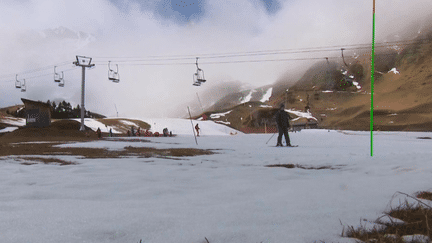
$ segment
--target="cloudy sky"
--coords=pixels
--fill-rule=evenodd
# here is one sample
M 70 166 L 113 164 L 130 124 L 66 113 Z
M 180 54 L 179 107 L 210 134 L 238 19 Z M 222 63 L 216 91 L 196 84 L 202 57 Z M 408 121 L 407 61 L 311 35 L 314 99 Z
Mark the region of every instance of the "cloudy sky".
M 318 58 L 339 56 L 337 49 L 345 46 L 371 43 L 372 31 L 372 0 L 142 0 L 1 0 L 0 8 L 0 107 L 22 103 L 20 97 L 42 101 L 65 99 L 75 105 L 80 103 L 81 91 L 81 68 L 72 65 L 76 55 L 92 57 L 95 67 L 86 71 L 86 109 L 114 117 L 117 108 L 120 116 L 137 117 L 170 117 L 188 110 L 186 105 L 197 106 L 196 93 L 203 94 L 213 87 L 234 82 L 241 83 L 244 88 L 257 87 L 274 83 L 282 76 L 291 75 L 295 78 Z M 377 41 L 386 41 L 391 36 L 422 25 L 432 6 L 432 0 L 381 0 L 376 3 L 376 29 Z M 192 86 L 192 78 L 196 70 L 195 57 L 199 57 L 199 67 L 204 70 L 207 82 L 200 87 Z M 108 81 L 108 60 L 114 70 L 118 64 L 120 83 L 115 83 Z M 54 81 L 54 65 L 58 74 L 64 72 L 65 86 L 60 88 Z M 321 48 L 332 46 L 337 51 L 298 52 L 307 48 Z M 26 93 L 15 88 L 16 74 L 21 83 L 26 80 Z M 199 97 L 205 103 L 206 97 Z

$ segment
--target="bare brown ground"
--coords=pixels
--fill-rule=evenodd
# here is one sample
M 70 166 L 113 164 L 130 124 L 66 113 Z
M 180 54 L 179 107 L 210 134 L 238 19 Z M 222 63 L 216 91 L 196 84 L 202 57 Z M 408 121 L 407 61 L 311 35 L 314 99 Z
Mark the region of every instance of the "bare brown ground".
M 101 148 L 82 148 L 60 147 L 54 147 L 54 145 L 63 144 L 69 142 L 82 142 L 98 140 L 96 133 L 90 130 L 83 132 L 79 131 L 79 122 L 67 120 L 55 122 L 49 127 L 45 128 L 22 128 L 6 134 L 0 137 L 0 156 L 21 155 L 63 155 L 82 156 L 85 158 L 117 158 L 133 156 L 146 158 L 151 157 L 170 158 L 177 157 L 190 156 L 207 155 L 214 154 L 214 151 L 189 148 L 163 149 L 159 149 L 147 147 L 126 147 L 122 150 L 114 151 Z M 149 142 L 145 140 L 137 140 L 134 142 Z
M 24 161 L 20 163 L 23 165 L 31 165 L 40 163 L 47 164 L 53 164 L 62 166 L 67 165 L 71 165 L 78 164 L 73 162 L 63 160 L 61 159 L 53 158 L 35 157 L 18 157 L 13 159 L 21 161 Z
M 416 200 L 419 203 L 408 203 L 408 201 L 402 202 L 396 208 L 392 208 L 382 216 L 373 222 L 377 224 L 371 229 L 366 227 L 360 223 L 360 227 L 356 228 L 349 226 L 345 230 L 345 226 L 343 227 L 342 236 L 353 238 L 360 240 L 363 242 L 392 243 L 399 243 L 408 242 L 402 237 L 415 235 L 420 238 L 409 242 L 430 242 L 430 240 L 424 240 L 432 237 L 432 208 L 418 200 L 417 198 L 432 200 L 432 193 L 423 191 L 418 193 L 417 194 L 416 198 L 404 193 L 398 192 L 394 195 L 401 194 Z M 384 222 L 380 219 L 388 216 L 401 220 L 403 223 L 396 222 L 391 219 L 390 222 Z
M 85 158 L 119 158 L 132 156 L 145 158 L 154 157 L 160 157 L 165 158 L 190 156 L 207 155 L 214 154 L 214 151 L 189 148 L 163 149 L 159 149 L 147 147 L 126 147 L 122 150 L 114 151 L 101 148 L 83 148 L 61 147 L 53 147 L 53 145 L 63 144 L 58 142 L 52 143 L 0 143 L 0 156 L 19 155 L 63 155 L 82 156 Z
M 308 170 L 317 170 L 328 169 L 333 170 L 340 169 L 340 168 L 345 165 L 326 166 L 320 166 L 316 167 L 312 166 L 306 166 L 298 164 L 275 164 L 271 165 L 267 165 L 264 167 L 280 167 L 292 169 L 293 168 L 298 168 Z

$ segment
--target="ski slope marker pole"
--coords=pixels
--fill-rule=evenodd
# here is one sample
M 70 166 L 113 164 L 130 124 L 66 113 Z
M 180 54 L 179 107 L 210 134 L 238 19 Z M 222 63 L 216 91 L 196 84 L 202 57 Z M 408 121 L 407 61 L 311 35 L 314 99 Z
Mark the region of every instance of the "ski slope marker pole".
M 188 105 L 187 109 L 188 107 L 189 116 L 190 114 L 190 119 L 191 123 L 194 136 L 196 144 L 197 145 L 198 145 L 196 136 L 193 124 L 191 115 L 190 110 Z
M 373 98 L 374 92 L 374 72 L 375 72 L 374 68 L 375 48 L 375 0 L 373 0 L 373 11 L 372 36 L 372 46 L 371 65 L 371 100 L 370 119 L 370 156 L 373 157 L 373 121 L 374 101 L 374 96 Z

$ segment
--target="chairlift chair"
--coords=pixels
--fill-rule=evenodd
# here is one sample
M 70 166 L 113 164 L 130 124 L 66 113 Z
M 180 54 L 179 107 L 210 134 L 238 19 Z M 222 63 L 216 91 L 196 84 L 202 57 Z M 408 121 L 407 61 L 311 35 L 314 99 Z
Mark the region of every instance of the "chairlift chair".
M 346 49 L 342 48 L 341 49 L 341 53 L 343 61 L 346 67 L 349 67 L 345 61 L 343 53 L 343 51 Z
M 18 73 L 16 76 L 15 86 L 17 89 L 21 88 L 21 82 L 17 79 Z
M 198 67 L 198 59 L 199 59 L 197 56 L 196 61 L 197 71 L 196 73 L 197 77 L 197 81 L 199 81 L 201 83 L 206 82 L 205 78 L 204 77 L 204 71 Z
M 54 81 L 60 83 L 61 82 L 61 78 L 59 74 L 56 72 L 56 66 L 54 66 Z
M 65 82 L 64 79 L 64 74 L 62 70 L 62 77 L 60 78 L 59 87 L 64 87 Z
M 109 65 L 108 78 L 109 80 L 114 82 L 117 83 L 118 83 L 120 79 L 119 77 L 118 68 L 118 64 L 116 64 L 116 71 L 114 71 L 114 70 L 110 68 L 110 62 L 109 60 L 108 67 Z
M 198 79 L 198 73 L 194 73 L 193 76 L 193 85 L 196 86 L 200 86 L 201 84 L 201 83 Z
M 26 88 L 25 79 L 23 79 L 23 84 L 21 86 L 21 92 L 26 92 Z

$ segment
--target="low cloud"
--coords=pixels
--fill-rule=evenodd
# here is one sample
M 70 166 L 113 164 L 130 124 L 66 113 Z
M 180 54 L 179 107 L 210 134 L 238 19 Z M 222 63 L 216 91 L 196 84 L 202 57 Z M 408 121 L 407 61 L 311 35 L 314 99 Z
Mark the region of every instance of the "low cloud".
M 243 53 L 261 50 L 280 50 L 371 43 L 372 1 L 293 1 L 278 1 L 274 10 L 269 11 L 265 5 L 256 0 L 220 1 L 214 0 L 200 1 L 200 9 L 196 16 L 182 19 L 161 16 L 160 5 L 163 1 L 148 1 L 144 4 L 132 0 L 60 1 L 47 0 L 29 1 L 6 1 L 0 2 L 0 54 L 3 58 L 0 62 L 0 107 L 21 103 L 21 97 L 44 101 L 64 98 L 74 104 L 80 104 L 81 86 L 81 69 L 72 65 L 76 55 L 92 56 L 96 68 L 86 71 L 86 108 L 110 116 L 115 115 L 115 105 L 122 116 L 142 116 L 165 117 L 177 116 L 178 104 L 196 104 L 196 93 L 203 94 L 201 100 L 205 104 L 219 94 L 224 95 L 223 91 L 206 94 L 207 90 L 219 90 L 225 86 L 235 89 L 244 84 L 254 87 L 271 84 L 285 77 L 297 77 L 299 70 L 304 70 L 315 61 L 267 61 L 283 58 L 287 59 L 321 57 L 341 54 L 337 53 L 296 53 L 281 55 L 247 55 L 243 57 L 228 57 L 228 53 Z M 387 37 L 406 30 L 414 23 L 418 26 L 424 25 L 432 5 L 430 0 L 419 0 L 414 2 L 397 0 L 377 1 L 377 41 L 384 41 Z M 199 65 L 205 72 L 207 82 L 200 87 L 192 86 L 192 75 L 196 71 L 195 56 L 200 56 Z M 108 81 L 108 61 L 119 65 L 120 83 L 116 84 Z M 53 81 L 53 68 L 57 63 L 59 71 L 65 71 L 65 88 L 58 87 Z M 27 92 L 23 93 L 14 88 L 15 73 L 21 79 L 26 78 Z M 204 54 L 218 54 L 224 57 L 209 56 Z M 156 55 L 163 58 L 148 58 Z

